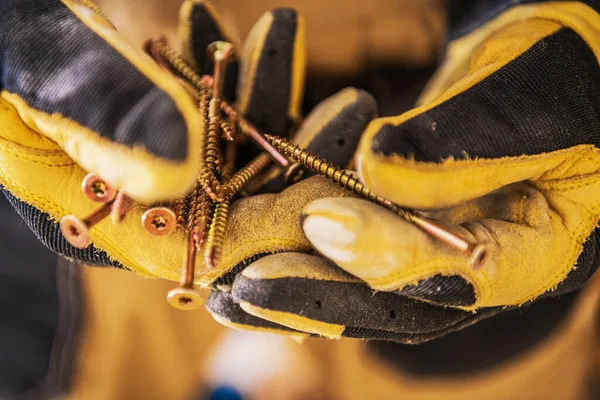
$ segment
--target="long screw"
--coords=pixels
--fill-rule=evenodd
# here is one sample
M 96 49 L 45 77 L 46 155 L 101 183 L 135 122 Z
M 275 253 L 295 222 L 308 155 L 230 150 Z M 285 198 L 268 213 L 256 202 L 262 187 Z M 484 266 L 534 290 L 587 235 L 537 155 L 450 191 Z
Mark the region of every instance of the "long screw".
M 253 160 L 234 174 L 231 178 L 222 188 L 222 192 L 218 200 L 223 201 L 227 198 L 239 193 L 250 181 L 254 179 L 270 165 L 272 161 L 268 154 L 264 153 L 261 153 Z
M 187 230 L 192 232 L 192 237 L 197 250 L 200 251 L 206 239 L 207 232 L 212 219 L 213 205 L 211 200 L 204 190 L 197 188 L 195 192 L 195 196 L 190 200 L 190 205 L 189 214 L 187 218 Z
M 212 214 L 212 203 L 199 181 L 195 188 L 188 197 L 189 206 L 184 215 L 180 214 L 181 218 L 185 218 L 186 229 L 187 233 L 187 250 L 183 267 L 181 280 L 179 286 L 168 293 L 167 300 L 174 308 L 182 310 L 191 310 L 200 306 L 203 300 L 199 292 L 195 289 L 193 284 L 195 273 L 195 266 L 197 253 L 200 249 L 205 239 Z
M 230 43 L 222 41 L 217 41 L 210 44 L 207 48 L 207 53 L 212 59 L 214 63 L 214 69 L 212 95 L 208 109 L 208 124 L 206 146 L 206 163 L 208 167 L 214 171 L 218 170 L 220 164 L 222 164 L 222 155 L 220 146 L 221 134 L 221 126 L 223 122 L 220 115 L 220 107 L 222 100 L 226 65 L 234 54 L 233 45 Z
M 188 232 L 187 237 L 187 251 L 184 263 L 180 285 L 176 288 L 169 291 L 167 298 L 170 305 L 179 310 L 190 310 L 198 308 L 203 302 L 203 300 L 199 292 L 194 287 L 195 265 L 197 252 L 192 235 L 192 232 Z
M 155 47 L 153 54 L 158 54 L 161 58 L 160 63 L 167 63 L 171 68 L 175 70 L 182 76 L 198 91 L 208 91 L 212 95 L 212 89 L 203 81 L 201 77 L 194 72 L 177 54 L 175 51 L 168 47 L 164 38 L 156 37 L 152 39 L 151 46 Z M 251 138 L 281 166 L 285 168 L 289 167 L 289 161 L 268 142 L 264 138 L 253 125 L 240 115 L 231 107 L 227 101 L 223 100 L 220 105 L 222 111 L 232 119 L 236 120 L 242 132 Z M 197 98 L 198 92 L 194 92 Z
M 107 217 L 111 214 L 112 202 L 105 203 L 89 215 L 82 219 L 77 218 L 73 215 L 68 215 L 63 217 L 60 222 L 60 228 L 63 235 L 68 242 L 73 246 L 80 249 L 84 249 L 87 248 L 90 242 L 89 229 Z
M 476 241 L 459 235 L 446 229 L 436 222 L 430 219 L 422 217 L 412 210 L 401 208 L 390 201 L 376 194 L 365 186 L 349 172 L 328 162 L 321 158 L 282 138 L 270 135 L 265 135 L 266 139 L 280 151 L 295 161 L 303 163 L 307 168 L 324 177 L 331 180 L 346 189 L 365 199 L 385 207 L 420 228 L 425 232 L 469 257 L 473 268 L 479 268 L 485 259 L 487 251 L 485 245 Z
M 220 107 L 229 118 L 236 120 L 241 131 L 243 133 L 251 138 L 261 147 L 272 156 L 274 160 L 283 168 L 288 168 L 290 164 L 286 157 L 270 145 L 270 144 L 258 130 L 254 126 L 254 125 L 244 118 L 227 103 L 223 102 Z
M 217 266 L 221 258 L 226 229 L 228 221 L 231 198 L 228 198 L 222 202 L 218 202 L 215 207 L 213 218 L 207 235 L 206 244 L 204 255 L 205 262 L 208 269 L 212 269 Z

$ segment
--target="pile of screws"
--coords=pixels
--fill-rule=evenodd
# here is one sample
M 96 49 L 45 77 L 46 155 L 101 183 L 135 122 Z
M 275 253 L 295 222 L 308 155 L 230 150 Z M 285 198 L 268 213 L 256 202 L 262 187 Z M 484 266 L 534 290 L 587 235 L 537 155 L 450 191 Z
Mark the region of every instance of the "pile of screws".
M 470 258 L 473 267 L 478 268 L 483 261 L 486 253 L 485 246 L 471 239 L 465 238 L 420 215 L 415 211 L 404 209 L 370 191 L 349 172 L 331 164 L 280 137 L 262 134 L 248 121 L 223 99 L 223 87 L 226 67 L 234 52 L 233 45 L 222 41 L 215 42 L 208 46 L 207 52 L 214 62 L 214 75 L 199 77 L 167 44 L 163 36 L 155 36 L 148 43 L 147 50 L 164 69 L 174 74 L 194 95 L 198 103 L 198 110 L 204 121 L 205 130 L 200 141 L 200 172 L 193 190 L 170 205 L 160 204 L 148 209 L 143 215 L 142 224 L 147 231 L 155 235 L 167 235 L 180 225 L 186 232 L 187 247 L 180 285 L 168 293 L 168 301 L 173 307 L 184 310 L 197 308 L 202 302 L 201 294 L 194 288 L 196 253 L 202 252 L 207 268 L 215 268 L 220 261 L 231 202 L 248 184 L 274 162 L 283 168 L 287 181 L 295 182 L 303 176 L 306 168 L 331 180 L 360 197 L 385 207 L 439 240 L 458 250 Z M 79 219 L 71 215 L 64 217 L 61 221 L 61 229 L 68 242 L 78 248 L 86 248 L 90 242 L 88 232 L 91 227 L 110 215 L 113 223 L 118 224 L 132 207 L 133 200 L 112 188 L 99 178 L 90 173 L 82 182 L 83 193 L 91 200 L 104 203 L 101 207 L 85 218 Z M 250 138 L 263 149 L 262 153 L 240 170 L 235 171 L 236 140 L 240 134 Z

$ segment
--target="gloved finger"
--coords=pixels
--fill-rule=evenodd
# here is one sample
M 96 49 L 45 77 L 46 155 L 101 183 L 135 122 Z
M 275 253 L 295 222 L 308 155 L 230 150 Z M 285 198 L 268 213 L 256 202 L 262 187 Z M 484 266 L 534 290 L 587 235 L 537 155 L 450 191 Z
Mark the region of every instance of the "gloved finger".
M 447 207 L 481 196 L 508 184 L 526 180 L 554 180 L 597 172 L 599 136 L 590 133 L 595 132 L 597 110 L 593 101 L 600 87 L 597 77 L 597 60 L 582 32 L 572 30 L 557 11 L 556 18 L 523 21 L 520 13 L 512 13 L 512 19 L 505 18 L 501 27 L 495 26 L 493 35 L 485 36 L 486 43 L 464 54 L 473 55 L 465 63 L 466 75 L 431 102 L 397 117 L 379 119 L 373 122 L 366 131 L 359 148 L 358 169 L 365 183 L 381 195 L 408 207 L 427 209 Z
M 197 144 L 200 122 L 190 97 L 171 76 L 160 69 L 152 60 L 120 38 L 107 20 L 93 10 L 79 2 L 68 0 L 33 1 L 9 0 L 0 4 L 0 42 L 2 78 L 1 85 L 3 101 L 16 109 L 20 118 L 32 129 L 57 143 L 71 158 L 88 171 L 96 173 L 111 184 L 139 200 L 150 201 L 182 194 L 193 184 L 198 166 Z M 25 138 L 14 137 L 17 133 L 7 128 L 3 133 L 5 140 L 26 145 L 39 144 L 40 139 L 24 143 Z
M 280 335 L 289 336 L 295 339 L 303 339 L 309 336 L 307 333 L 298 331 L 276 323 L 256 317 L 247 313 L 234 301 L 231 293 L 228 292 L 213 290 L 209 296 L 206 303 L 206 308 L 216 321 L 223 325 L 234 329 L 267 333 L 272 333 Z
M 261 132 L 285 136 L 291 125 L 290 119 L 295 120 L 299 119 L 304 91 L 305 69 L 306 64 L 304 34 L 304 20 L 295 10 L 288 8 L 279 8 L 265 13 L 251 30 L 244 44 L 238 88 L 238 104 L 240 112 L 249 118 Z
M 239 304 L 243 310 L 255 316 L 293 329 L 334 339 L 345 337 L 392 340 L 407 343 L 420 343 L 462 328 L 499 311 L 501 309 L 489 309 L 476 313 L 437 306 L 389 292 L 375 292 L 362 281 L 342 271 L 325 258 L 289 252 L 262 257 L 236 277 L 233 287 L 233 300 Z
M 582 221 L 566 221 L 559 216 L 573 204 L 555 202 L 552 207 L 540 191 L 524 182 L 505 187 L 489 195 L 432 216 L 457 224 L 455 229 L 464 236 L 473 238 L 487 247 L 487 253 L 479 268 L 474 268 L 468 258 L 382 207 L 358 199 L 319 199 L 303 209 L 303 228 L 307 237 L 316 249 L 345 270 L 365 281 L 376 290 L 397 291 L 438 303 L 470 309 L 523 304 L 561 285 L 572 286 L 571 290 L 596 269 L 592 267 L 597 252 L 584 253 L 585 259 L 579 259 L 580 274 L 569 274 L 576 263 L 584 242 L 594 226 L 587 226 L 573 238 L 571 226 Z M 596 240 L 591 240 L 590 246 L 597 246 Z
M 377 114 L 377 105 L 375 99 L 366 91 L 350 87 L 344 89 L 321 102 L 307 117 L 293 138 L 293 142 L 301 146 L 310 152 L 326 159 L 336 165 L 345 166 L 349 164 L 352 159 L 361 136 L 368 124 Z M 288 184 L 280 168 L 273 168 L 265 174 L 264 178 L 256 181 L 255 187 L 260 187 L 259 193 L 275 193 L 281 191 Z M 312 175 L 311 171 L 305 171 L 306 176 Z M 248 190 L 252 191 L 252 187 Z
M 207 269 L 202 262 L 198 261 L 196 275 L 198 284 L 205 286 L 231 285 L 238 273 L 253 262 L 262 257 L 272 253 L 293 251 L 298 252 L 309 252 L 313 250 L 303 233 L 299 223 L 302 209 L 307 204 L 316 199 L 326 197 L 339 197 L 352 196 L 347 191 L 319 176 L 315 176 L 300 182 L 289 187 L 279 194 L 267 194 L 248 197 L 235 202 L 230 209 L 230 216 L 226 231 L 221 260 L 215 268 Z M 167 250 L 171 256 L 172 250 Z
M 238 41 L 226 32 L 221 19 L 211 3 L 204 0 L 185 0 L 181 7 L 179 21 L 179 37 L 182 43 L 182 54 L 185 59 L 202 74 L 212 75 L 214 70 L 214 63 L 207 53 L 207 46 L 216 41 L 225 41 L 236 44 Z M 239 64 L 239 56 L 235 52 L 227 67 L 223 91 L 225 97 L 231 101 L 235 100 L 235 93 Z

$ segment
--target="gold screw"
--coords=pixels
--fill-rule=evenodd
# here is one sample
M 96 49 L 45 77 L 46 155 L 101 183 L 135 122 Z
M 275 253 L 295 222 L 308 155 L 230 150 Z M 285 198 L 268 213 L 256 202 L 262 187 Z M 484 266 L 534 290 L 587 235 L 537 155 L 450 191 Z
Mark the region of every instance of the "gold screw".
M 189 213 L 187 219 L 187 230 L 191 232 L 193 240 L 197 250 L 200 251 L 203 244 L 204 244 L 209 226 L 211 222 L 212 212 L 212 201 L 201 187 L 196 187 L 195 194 L 191 199 Z
M 230 142 L 234 141 L 236 133 L 235 124 L 227 121 L 223 121 L 221 124 L 221 129 L 223 133 L 223 137 L 226 141 Z
M 195 289 L 193 284 L 195 273 L 195 265 L 197 252 L 202 244 L 206 235 L 207 228 L 210 221 L 212 210 L 212 202 L 199 182 L 189 196 L 188 201 L 189 206 L 185 216 L 180 214 L 180 218 L 185 218 L 187 231 L 187 250 L 183 267 L 181 280 L 179 286 L 168 293 L 167 300 L 170 305 L 179 310 L 190 310 L 198 308 L 203 302 L 199 292 Z
M 208 126 L 206 134 L 206 140 L 205 161 L 206 167 L 214 173 L 220 170 L 223 161 L 220 143 L 221 137 L 221 126 L 223 122 L 220 113 L 220 106 L 222 99 L 222 94 L 225 77 L 225 70 L 227 64 L 234 53 L 234 49 L 232 44 L 224 41 L 217 41 L 210 44 L 207 48 L 207 54 L 211 57 L 214 62 L 214 69 L 212 95 L 208 108 Z M 219 193 L 221 190 L 219 183 L 213 181 L 208 193 L 212 198 L 214 193 Z
M 484 260 L 487 252 L 485 245 L 459 235 L 446 229 L 436 222 L 418 215 L 414 211 L 402 208 L 394 204 L 390 201 L 376 194 L 365 186 L 349 172 L 328 162 L 293 144 L 282 138 L 270 135 L 265 135 L 266 139 L 281 152 L 287 155 L 296 162 L 300 162 L 316 173 L 329 179 L 362 198 L 383 206 L 420 228 L 425 232 L 469 257 L 473 268 L 479 268 Z
M 249 121 L 244 118 L 227 103 L 222 101 L 221 107 L 222 111 L 231 119 L 236 121 L 242 133 L 250 137 L 282 167 L 287 169 L 289 166 L 289 162 L 284 155 L 283 155 L 267 141 L 264 137 Z
M 199 292 L 194 287 L 195 261 L 197 252 L 191 232 L 188 232 L 188 243 L 186 257 L 184 262 L 184 266 L 180 284 L 178 287 L 169 291 L 167 298 L 168 303 L 175 308 L 181 310 L 192 310 L 197 308 L 204 302 Z
M 79 219 L 73 215 L 68 215 L 63 217 L 60 222 L 60 228 L 63 235 L 68 242 L 73 246 L 80 249 L 84 249 L 88 247 L 90 241 L 89 234 L 89 229 L 104 219 L 110 214 L 112 203 L 105 203 L 89 215 L 83 219 Z
M 262 153 L 234 174 L 232 178 L 222 187 L 222 192 L 219 197 L 218 201 L 223 201 L 227 198 L 230 198 L 241 191 L 249 182 L 255 178 L 271 164 L 271 159 L 268 154 Z
M 159 236 L 164 236 L 173 232 L 177 225 L 177 215 L 170 209 L 166 207 L 153 207 L 144 212 L 142 216 L 142 224 L 149 233 Z
M 117 191 L 93 173 L 89 173 L 91 174 L 86 175 L 82 181 L 82 191 L 91 201 L 103 203 L 111 202 L 116 197 Z
M 161 65 L 167 64 L 187 80 L 194 88 L 193 92 L 198 99 L 204 90 L 210 97 L 212 90 L 202 78 L 179 57 L 175 51 L 168 47 L 165 39 L 160 37 L 155 37 L 152 41 L 153 50 L 152 54 Z M 264 138 L 253 125 L 240 115 L 231 107 L 227 101 L 222 100 L 220 104 L 221 110 L 232 120 L 236 121 L 242 133 L 250 137 L 281 166 L 285 168 L 289 166 L 288 160 L 267 141 Z
M 222 248 L 225 236 L 225 233 L 229 215 L 229 211 L 231 199 L 230 198 L 216 204 L 212 222 L 211 222 L 206 241 L 206 246 L 204 254 L 205 263 L 208 269 L 213 269 L 218 265 L 222 252 Z

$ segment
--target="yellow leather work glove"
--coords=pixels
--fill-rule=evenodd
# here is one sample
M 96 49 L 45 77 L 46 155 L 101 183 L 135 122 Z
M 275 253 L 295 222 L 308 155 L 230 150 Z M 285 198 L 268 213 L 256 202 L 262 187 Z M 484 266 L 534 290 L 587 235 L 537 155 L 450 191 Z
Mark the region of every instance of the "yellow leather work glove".
M 592 7 L 576 2 L 551 2 L 514 7 L 450 45 L 447 61 L 425 95 L 423 105 L 397 117 L 377 119 L 369 126 L 360 144 L 357 160 L 360 175 L 368 187 L 398 204 L 426 211 L 429 216 L 456 224 L 461 233 L 486 243 L 489 250 L 481 268 L 474 269 L 467 258 L 381 207 L 353 198 L 320 199 L 303 208 L 302 227 L 311 243 L 324 257 L 289 252 L 262 257 L 236 277 L 231 294 L 213 293 L 207 306 L 225 323 L 248 329 L 286 329 L 333 338 L 343 337 L 378 338 L 410 343 L 426 341 L 462 328 L 490 315 L 549 296 L 557 296 L 579 289 L 594 273 L 599 265 L 600 237 L 597 227 L 600 214 L 600 77 L 598 59 L 600 52 L 600 16 Z
M 140 218 L 148 203 L 177 197 L 193 186 L 198 170 L 198 138 L 202 127 L 195 103 L 174 77 L 160 69 L 152 59 L 123 40 L 90 1 L 58 1 L 10 0 L 0 4 L 0 182 L 8 198 L 42 241 L 55 252 L 88 264 L 122 266 L 146 275 L 178 279 L 185 246 L 183 236 L 154 237 L 142 228 Z M 268 13 L 258 22 L 243 51 L 238 98 L 247 117 L 267 130 L 281 135 L 287 132 L 289 116 L 297 117 L 303 93 L 304 71 L 304 52 L 302 44 L 302 20 L 292 9 L 279 9 Z M 60 232 L 58 221 L 66 214 L 85 216 L 98 207 L 81 194 L 81 180 L 87 173 L 92 171 L 139 202 L 119 226 L 113 226 L 108 218 L 90 229 L 92 245 L 83 251 L 70 246 Z M 209 72 L 205 47 L 213 41 L 226 38 L 210 4 L 189 0 L 183 3 L 181 14 L 182 37 L 185 56 Z M 233 96 L 237 63 L 233 63 L 227 84 L 229 96 Z
M 2 97 L 0 101 L 0 180 L 5 194 L 38 237 L 54 251 L 87 264 L 121 266 L 147 276 L 179 280 L 186 246 L 185 235 L 181 229 L 166 237 L 155 237 L 143 229 L 139 218 L 148 205 L 140 201 L 117 227 L 107 219 L 90 229 L 92 245 L 83 251 L 70 246 L 60 232 L 58 221 L 66 214 L 86 215 L 97 207 L 80 193 L 81 181 L 87 170 L 92 170 L 137 200 L 150 201 L 174 197 L 189 188 L 197 173 L 197 134 L 202 128 L 196 116 L 196 107 L 174 78 L 160 70 L 146 55 L 126 44 L 91 5 L 65 1 L 10 1 L 0 6 L 0 50 L 2 65 Z M 229 65 L 225 93 L 231 99 L 235 97 L 241 110 L 248 118 L 267 132 L 284 135 L 299 116 L 304 80 L 303 20 L 294 10 L 284 8 L 268 12 L 258 21 L 240 53 L 242 60 Z M 197 262 L 197 283 L 206 286 L 227 282 L 234 274 L 229 271 L 258 253 L 288 249 L 309 251 L 310 245 L 299 228 L 298 221 L 302 207 L 315 198 L 339 195 L 342 190 L 320 179 L 305 182 L 280 195 L 256 196 L 233 203 L 223 257 L 219 267 L 207 273 L 200 253 Z M 376 106 L 372 97 L 365 92 L 350 88 L 342 91 L 320 105 L 294 137 L 300 143 L 345 165 L 350 161 L 363 131 L 376 114 Z M 229 39 L 211 5 L 203 1 L 189 0 L 182 4 L 180 24 L 184 58 L 192 61 L 202 73 L 212 73 L 212 66 L 206 56 L 206 46 L 216 40 Z M 269 235 L 279 225 L 278 236 Z M 176 156 L 182 158 L 178 163 L 170 159 Z

